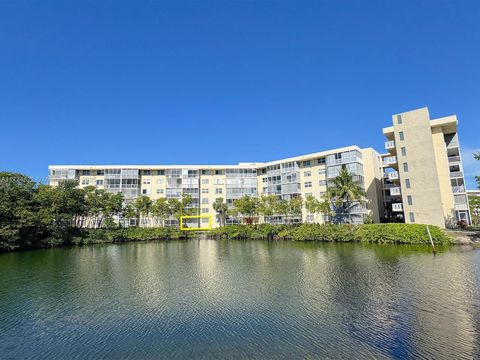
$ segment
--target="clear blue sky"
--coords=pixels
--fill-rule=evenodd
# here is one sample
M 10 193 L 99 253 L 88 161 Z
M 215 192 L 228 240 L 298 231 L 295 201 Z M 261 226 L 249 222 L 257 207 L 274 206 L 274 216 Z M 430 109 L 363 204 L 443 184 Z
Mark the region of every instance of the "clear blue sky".
M 480 147 L 480 1 L 214 1 L 0 1 L 0 169 L 21 172 L 36 178 L 47 175 L 48 164 L 159 164 L 234 163 L 248 161 L 266 161 L 353 144 L 383 150 L 382 127 L 391 125 L 391 114 L 427 106 L 433 118 L 457 113 L 460 123 L 460 133 L 468 176 L 480 171 L 470 153 Z

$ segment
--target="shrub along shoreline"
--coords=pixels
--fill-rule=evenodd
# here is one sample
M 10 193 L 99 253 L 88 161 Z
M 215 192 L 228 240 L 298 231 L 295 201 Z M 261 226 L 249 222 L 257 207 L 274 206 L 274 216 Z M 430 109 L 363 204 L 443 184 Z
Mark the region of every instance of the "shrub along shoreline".
M 425 225 L 417 224 L 390 223 L 386 224 L 364 224 L 360 225 L 338 224 L 323 225 L 313 224 L 305 224 L 297 226 L 276 225 L 264 224 L 254 226 L 242 225 L 232 225 L 211 230 L 209 234 L 211 238 L 218 239 L 273 239 L 299 241 L 342 242 L 356 242 L 386 244 L 430 244 L 430 242 Z M 429 226 L 434 244 L 446 245 L 451 244 L 451 238 L 445 234 L 443 230 L 436 226 Z
M 314 224 L 292 225 L 273 225 L 269 224 L 251 225 L 229 225 L 202 233 L 181 231 L 177 228 L 169 227 L 147 228 L 136 227 L 124 228 L 77 229 L 76 233 L 67 239 L 50 239 L 44 243 L 33 246 L 28 243 L 15 248 L 7 248 L 0 246 L 0 251 L 10 251 L 30 249 L 49 248 L 60 246 L 77 246 L 93 244 L 121 243 L 128 242 L 166 240 L 193 239 L 201 237 L 213 239 L 246 240 L 273 240 L 333 242 L 343 243 L 347 242 L 385 244 L 430 244 L 425 225 L 411 224 L 395 224 L 374 224 L 352 225 L 344 224 L 320 225 Z M 429 226 L 434 243 L 438 245 L 451 245 L 451 238 L 444 233 L 441 229 L 435 226 Z

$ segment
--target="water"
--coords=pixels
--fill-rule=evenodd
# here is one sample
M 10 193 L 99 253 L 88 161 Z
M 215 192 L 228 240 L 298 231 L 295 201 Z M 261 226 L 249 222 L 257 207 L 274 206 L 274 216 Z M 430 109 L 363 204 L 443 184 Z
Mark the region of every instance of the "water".
M 32 251 L 0 255 L 0 359 L 24 359 L 127 358 L 131 359 L 188 358 L 402 358 L 468 359 L 480 357 L 480 250 L 455 248 L 433 256 L 427 248 L 399 246 L 366 246 L 351 244 L 281 243 L 201 240 L 187 241 L 139 243 Z

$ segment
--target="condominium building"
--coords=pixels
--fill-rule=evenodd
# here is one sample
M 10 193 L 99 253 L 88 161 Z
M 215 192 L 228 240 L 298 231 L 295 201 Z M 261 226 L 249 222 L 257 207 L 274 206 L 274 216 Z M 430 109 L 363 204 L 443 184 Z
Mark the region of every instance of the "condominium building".
M 154 200 L 162 197 L 180 199 L 182 194 L 192 195 L 193 205 L 201 215 L 212 215 L 214 219 L 213 226 L 220 225 L 212 205 L 217 198 L 223 198 L 229 206 L 233 208 L 233 202 L 246 195 L 250 196 L 275 195 L 283 199 L 298 197 L 306 198 L 310 195 L 320 200 L 327 189 L 329 182 L 338 175 L 342 167 L 346 167 L 354 176 L 356 181 L 367 192 L 368 204 L 356 203 L 348 214 L 338 214 L 338 220 L 361 224 L 369 212 L 376 221 L 380 220 L 382 202 L 381 195 L 381 157 L 374 149 L 361 149 L 356 146 L 342 148 L 275 161 L 260 163 L 240 163 L 236 165 L 137 165 L 81 165 L 55 165 L 49 166 L 50 174 L 50 184 L 54 186 L 66 179 L 76 179 L 80 188 L 92 185 L 110 192 L 121 192 L 128 202 L 143 194 Z M 304 208 L 301 217 L 289 219 L 289 222 L 324 222 L 319 214 L 308 214 Z M 282 223 L 286 220 L 279 214 L 269 218 L 270 223 Z M 242 220 L 232 216 L 227 219 L 227 223 L 238 223 Z M 173 218 L 166 223 L 176 223 Z
M 428 107 L 393 115 L 393 126 L 384 128 L 383 132 L 387 139 L 385 146 L 388 153 L 382 155 L 384 171 L 384 197 L 385 219 L 397 219 L 410 223 L 420 223 L 437 225 L 441 227 L 453 226 L 460 220 L 470 222 L 470 216 L 460 149 L 457 130 L 458 122 L 455 115 L 436 119 L 430 119 Z
M 346 168 L 366 193 L 365 203 L 354 203 L 348 214 L 337 214 L 337 221 L 355 223 L 362 223 L 368 214 L 374 222 L 389 221 L 404 221 L 408 223 L 434 224 L 443 227 L 454 224 L 458 220 L 470 221 L 457 129 L 457 120 L 455 116 L 430 120 L 427 108 L 393 115 L 393 125 L 382 130 L 388 141 L 384 144 L 388 153 L 381 155 L 371 148 L 361 149 L 357 145 L 269 162 L 241 163 L 234 165 L 50 165 L 50 184 L 54 186 L 66 179 L 76 179 L 81 187 L 92 185 L 113 193 L 121 192 L 128 202 L 142 195 L 148 196 L 153 200 L 160 198 L 180 198 L 182 194 L 190 194 L 199 214 L 213 215 L 213 227 L 220 226 L 212 205 L 217 198 L 223 198 L 231 208 L 235 200 L 245 196 L 275 195 L 283 199 L 298 197 L 305 199 L 310 195 L 320 200 L 342 168 Z M 320 214 L 309 214 L 304 207 L 301 217 L 287 219 L 291 222 L 316 222 L 321 223 L 325 220 Z M 267 219 L 272 223 L 282 223 L 287 220 L 280 213 Z M 227 219 L 227 223 L 238 223 L 242 220 L 232 216 Z M 174 224 L 177 220 L 171 219 L 166 223 Z

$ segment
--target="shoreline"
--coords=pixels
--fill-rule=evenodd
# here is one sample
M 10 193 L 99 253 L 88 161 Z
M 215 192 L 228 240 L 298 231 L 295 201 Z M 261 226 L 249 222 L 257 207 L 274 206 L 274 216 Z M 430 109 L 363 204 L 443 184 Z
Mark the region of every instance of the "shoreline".
M 200 239 L 224 240 L 252 240 L 275 241 L 310 242 L 351 243 L 363 243 L 387 245 L 430 245 L 425 225 L 413 224 L 374 224 L 352 225 L 345 224 L 337 225 L 319 225 L 315 224 L 285 225 L 259 224 L 255 225 L 232 225 L 201 232 L 183 232 L 178 229 L 165 227 L 155 228 L 141 228 L 133 227 L 129 228 L 99 229 L 76 229 L 76 233 L 71 238 L 46 242 L 37 246 L 23 246 L 15 248 L 0 248 L 0 253 L 28 250 L 45 249 L 67 246 L 81 246 L 85 245 L 119 243 Z M 475 247 L 480 245 L 480 232 L 443 230 L 434 226 L 429 226 L 435 246 L 468 245 Z

